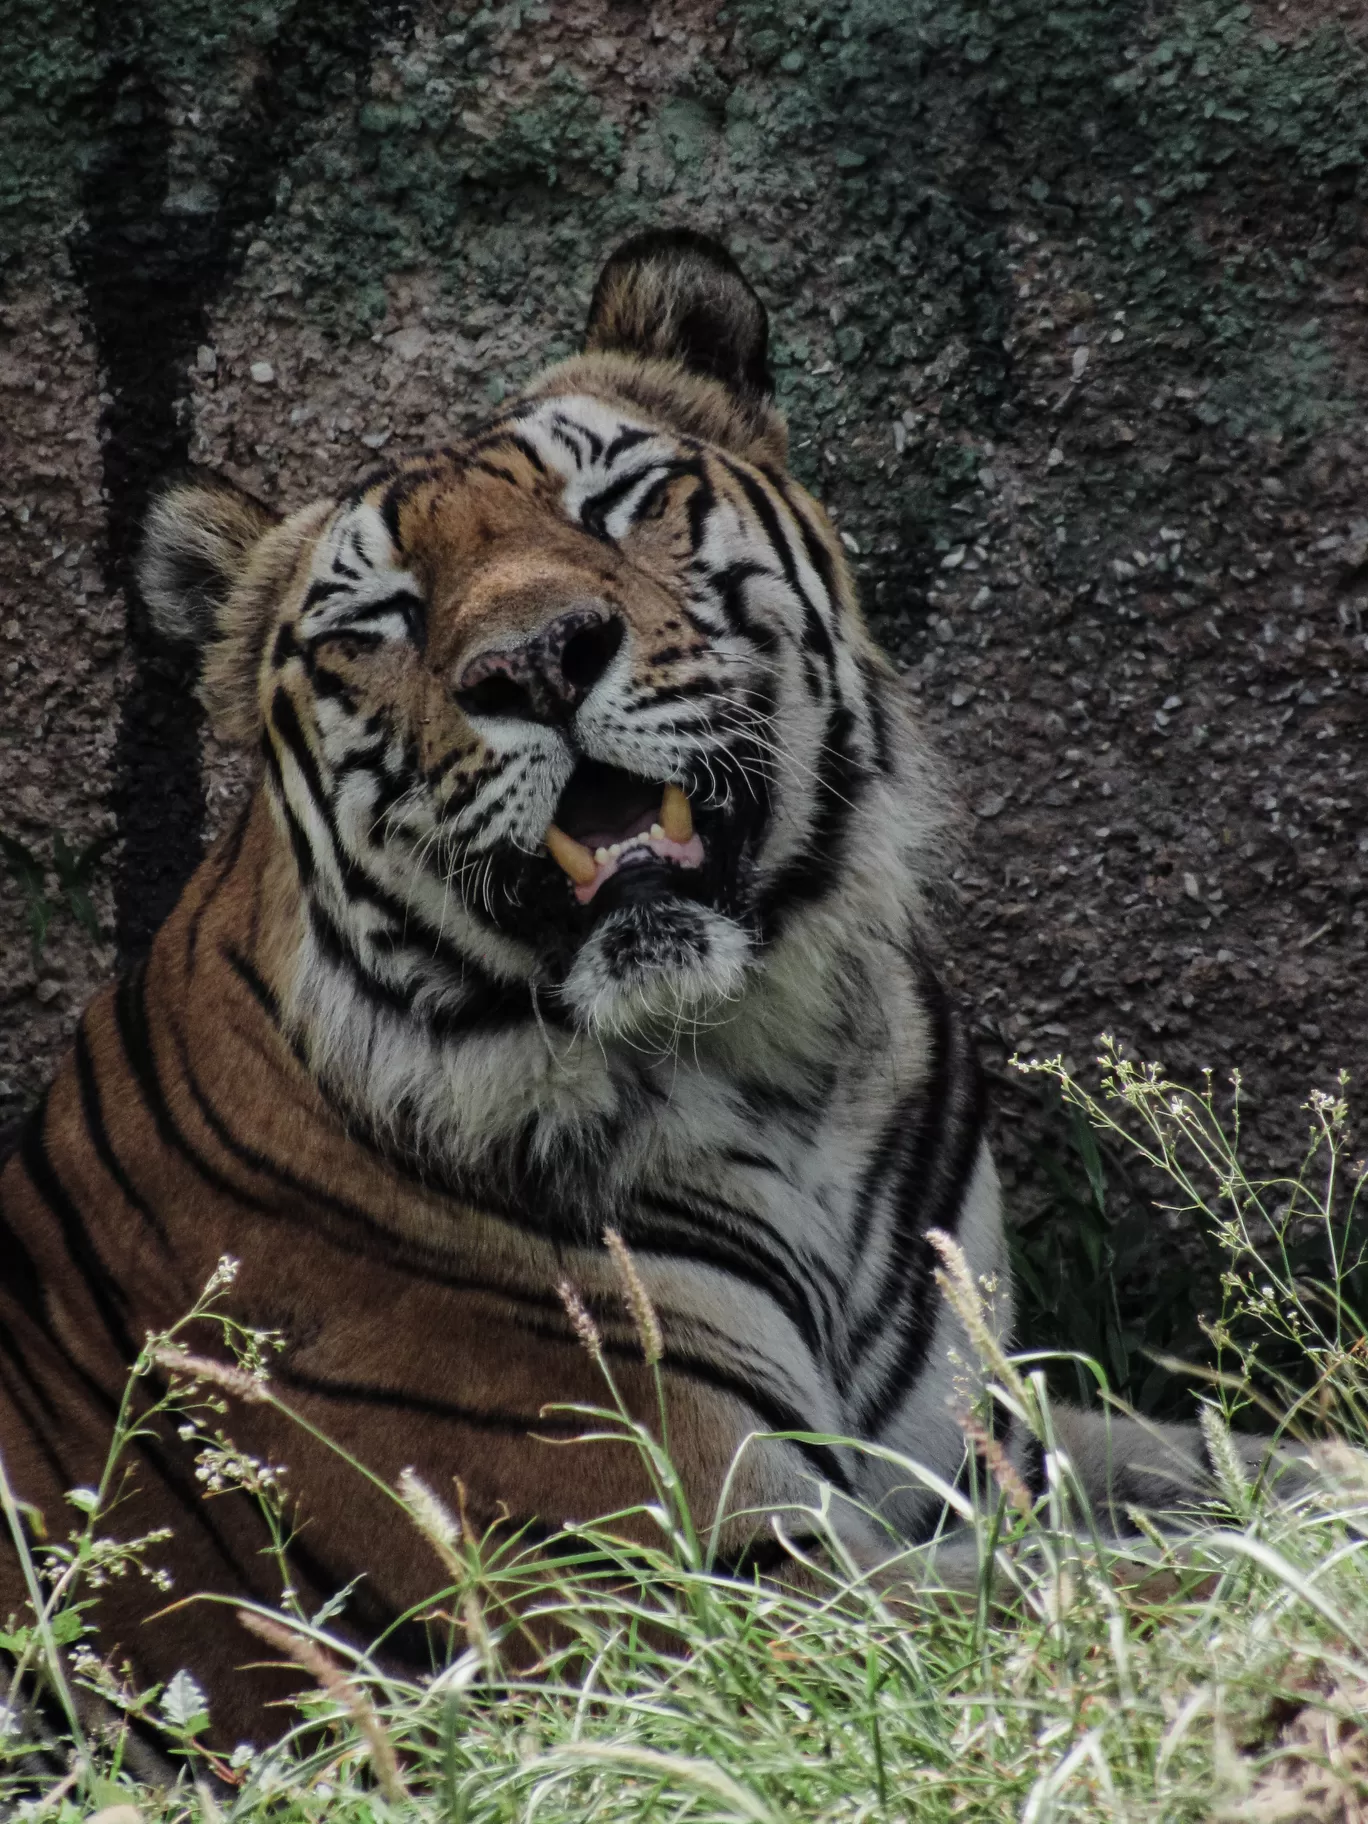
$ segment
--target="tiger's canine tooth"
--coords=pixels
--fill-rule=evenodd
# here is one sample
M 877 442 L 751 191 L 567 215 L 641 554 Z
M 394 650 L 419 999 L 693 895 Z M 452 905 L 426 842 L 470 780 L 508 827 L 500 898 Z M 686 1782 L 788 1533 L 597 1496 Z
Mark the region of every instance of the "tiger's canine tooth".
M 665 784 L 659 821 L 665 837 L 670 841 L 682 844 L 687 843 L 693 835 L 693 820 L 688 798 L 681 788 L 673 784 Z
M 588 849 L 552 823 L 548 826 L 545 836 L 546 847 L 552 858 L 565 872 L 576 885 L 586 886 L 596 878 L 597 867 L 594 857 Z

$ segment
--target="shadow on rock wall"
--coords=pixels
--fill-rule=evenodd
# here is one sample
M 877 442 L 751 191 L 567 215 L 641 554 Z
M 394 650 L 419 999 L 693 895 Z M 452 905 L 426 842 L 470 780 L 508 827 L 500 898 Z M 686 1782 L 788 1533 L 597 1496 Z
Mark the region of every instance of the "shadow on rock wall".
M 769 302 L 798 471 L 834 509 L 872 614 L 949 763 L 965 809 L 966 848 L 946 892 L 946 970 L 977 1016 L 1017 1200 L 1038 1202 L 1041 1116 L 1003 1064 L 1013 1049 L 1090 1056 L 1104 1027 L 1184 1076 L 1242 1065 L 1252 1094 L 1254 1164 L 1295 1151 L 1304 1092 L 1363 1056 L 1365 775 L 1362 743 L 1368 566 L 1364 463 L 1368 72 L 1360 8 L 1294 5 L 949 3 L 563 0 L 540 6 L 225 5 L 225 0 L 144 0 L 140 6 L 30 6 L 0 80 L 3 227 L 0 619 L 3 829 L 29 856 L 0 888 L 3 1099 L 12 1113 L 33 1099 L 112 953 L 75 914 L 58 862 L 118 833 L 117 861 L 93 869 L 95 909 L 125 960 L 136 957 L 245 780 L 248 762 L 207 748 L 181 660 L 154 647 L 128 578 L 134 528 L 150 483 L 189 458 L 287 505 L 348 483 L 372 456 L 465 430 L 537 366 L 571 348 L 600 258 L 645 224 L 689 222 L 725 237 Z

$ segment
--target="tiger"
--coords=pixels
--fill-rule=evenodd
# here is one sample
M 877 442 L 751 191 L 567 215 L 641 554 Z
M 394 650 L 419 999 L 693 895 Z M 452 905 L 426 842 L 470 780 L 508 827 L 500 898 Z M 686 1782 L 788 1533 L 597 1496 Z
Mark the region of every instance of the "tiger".
M 671 1447 L 693 1514 L 717 1525 L 727 1563 L 760 1549 L 764 1515 L 804 1511 L 825 1490 L 845 1539 L 866 1561 L 932 1534 L 965 1460 L 964 1377 L 975 1355 L 936 1278 L 935 1235 L 953 1236 L 1004 1340 L 1013 1330 L 1010 1264 L 980 1068 L 966 1021 L 936 976 L 934 906 L 953 802 L 898 677 L 862 619 L 841 538 L 789 466 L 762 301 L 723 246 L 692 231 L 660 230 L 620 246 L 597 278 L 581 352 L 545 370 L 471 437 L 378 466 L 349 492 L 278 515 L 219 479 L 182 481 L 157 498 L 146 521 L 139 587 L 160 632 L 198 648 L 200 695 L 214 735 L 260 754 L 251 800 L 199 866 L 142 963 L 95 998 L 1 1180 L 0 1446 L 17 1495 L 60 1532 L 66 1491 L 96 1484 L 130 1361 L 189 1307 L 225 1255 L 238 1264 L 223 1306 L 240 1324 L 284 1339 L 268 1372 L 305 1430 L 265 1403 L 233 1405 L 231 1435 L 243 1453 L 288 1470 L 294 1579 L 309 1608 L 349 1588 L 345 1625 L 422 1658 L 427 1638 L 409 1616 L 433 1588 L 435 1566 L 385 1493 L 408 1470 L 448 1497 L 458 1477 L 471 1524 L 549 1529 L 629 1509 L 648 1493 L 633 1452 L 574 1438 L 604 1391 L 574 1315 L 587 1316 L 630 1411 L 655 1411 L 654 1373 L 624 1307 L 604 1232 L 620 1235 L 660 1326 Z M 276 1601 L 263 1519 L 245 1495 L 206 1501 L 191 1447 L 166 1425 L 136 1440 L 134 1481 L 111 1516 L 122 1538 L 156 1533 L 176 1593 Z M 271 1734 L 280 1683 L 222 1603 L 172 1602 L 128 1577 L 97 1593 L 101 1643 L 154 1681 L 190 1668 L 224 1743 Z M 1056 1422 L 1100 1498 L 1160 1473 L 1154 1438 L 1200 1469 L 1200 1443 L 1074 1412 Z M 24 1605 L 14 1553 L 0 1561 L 0 1616 Z M 1010 1447 L 1035 1490 L 1045 1471 L 1026 1440 Z M 377 1479 L 360 1479 L 315 1433 L 336 1441 Z

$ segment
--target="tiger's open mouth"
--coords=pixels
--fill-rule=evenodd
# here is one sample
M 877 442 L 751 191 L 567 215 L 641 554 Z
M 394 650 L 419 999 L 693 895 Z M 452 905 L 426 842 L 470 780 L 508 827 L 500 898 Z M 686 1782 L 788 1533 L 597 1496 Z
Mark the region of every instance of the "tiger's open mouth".
M 610 765 L 582 757 L 563 793 L 545 837 L 546 851 L 571 880 L 576 901 L 587 906 L 607 881 L 624 871 L 647 866 L 698 870 L 706 859 L 703 841 L 696 831 L 689 796 L 676 784 L 660 785 Z

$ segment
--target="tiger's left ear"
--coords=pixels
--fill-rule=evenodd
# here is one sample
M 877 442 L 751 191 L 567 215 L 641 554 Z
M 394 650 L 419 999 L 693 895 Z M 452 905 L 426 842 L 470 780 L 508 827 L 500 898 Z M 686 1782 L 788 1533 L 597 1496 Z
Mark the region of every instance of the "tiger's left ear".
M 155 499 L 147 515 L 138 563 L 138 583 L 157 631 L 171 641 L 203 647 L 217 636 L 219 617 L 250 563 L 258 543 L 277 521 L 268 509 L 234 488 L 218 483 L 175 485 Z
M 256 741 L 262 724 L 257 692 L 262 653 L 272 622 L 306 543 L 328 512 L 328 504 L 311 507 L 282 520 L 265 507 L 226 483 L 176 485 L 157 498 L 148 513 L 137 568 L 139 585 L 155 627 L 165 638 L 201 649 L 199 693 L 217 736 L 244 745 Z
M 678 364 L 689 372 L 720 382 L 741 405 L 753 408 L 772 397 L 774 386 L 768 363 L 768 320 L 765 308 L 729 253 L 716 240 L 684 229 L 643 233 L 625 243 L 610 257 L 597 282 L 590 307 L 585 338 L 585 352 L 615 352 Z

